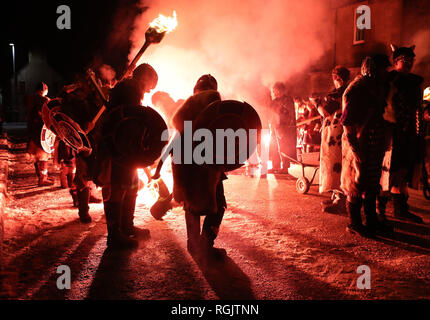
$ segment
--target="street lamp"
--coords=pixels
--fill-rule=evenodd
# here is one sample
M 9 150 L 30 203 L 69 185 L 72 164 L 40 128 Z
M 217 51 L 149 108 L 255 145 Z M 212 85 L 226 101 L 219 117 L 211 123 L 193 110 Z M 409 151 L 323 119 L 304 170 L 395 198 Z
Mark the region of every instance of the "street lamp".
M 17 99 L 17 80 L 16 73 L 15 54 L 15 47 L 14 43 L 13 43 L 8 44 L 12 47 L 12 51 L 13 67 L 13 105 L 14 105 L 12 111 L 15 107 L 16 109 Z
M 13 67 L 13 75 L 15 79 L 15 48 L 14 43 L 13 43 L 8 44 L 12 47 L 12 51 Z

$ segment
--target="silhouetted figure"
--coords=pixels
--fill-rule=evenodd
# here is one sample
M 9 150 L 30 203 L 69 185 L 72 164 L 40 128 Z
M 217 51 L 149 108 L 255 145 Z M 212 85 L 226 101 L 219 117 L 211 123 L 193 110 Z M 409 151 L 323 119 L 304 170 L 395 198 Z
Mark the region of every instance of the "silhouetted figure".
M 166 120 L 170 120 L 178 109 L 184 102 L 183 98 L 175 102 L 175 100 L 166 92 L 160 91 L 156 91 L 152 96 L 151 101 L 152 99 L 152 104 L 160 111 Z
M 276 82 L 273 87 L 274 98 L 271 102 L 271 111 L 276 114 L 272 119 L 272 135 L 269 153 L 271 161 L 272 159 L 273 170 L 277 171 L 281 169 L 281 165 L 282 159 L 281 152 L 294 159 L 296 159 L 297 132 L 296 123 L 295 111 L 293 99 L 287 93 L 285 85 L 281 82 Z M 284 165 L 283 169 L 288 169 L 289 165 L 289 159 L 283 159 Z
M 379 225 L 376 213 L 376 198 L 380 191 L 380 180 L 384 155 L 387 148 L 386 128 L 383 116 L 386 104 L 386 97 L 388 92 L 387 83 L 387 68 L 390 64 L 387 55 L 376 55 L 364 59 L 361 69 L 361 74 L 354 79 L 345 91 L 343 98 L 343 113 L 341 119 L 344 129 L 342 140 L 342 151 L 343 157 L 341 179 L 341 188 L 347 196 L 347 209 L 350 219 L 348 230 L 370 237 L 374 237 L 377 231 L 383 230 Z M 364 195 L 364 211 L 367 223 L 363 227 L 360 210 L 363 204 L 362 198 Z
M 173 161 L 172 165 L 174 181 L 174 187 L 173 194 L 176 201 L 184 203 L 185 216 L 187 232 L 187 249 L 192 256 L 205 259 L 222 259 L 226 254 L 225 249 L 214 248 L 214 242 L 218 234 L 219 228 L 221 224 L 227 204 L 224 194 L 223 181 L 228 178 L 223 172 L 207 166 L 192 164 L 175 164 Z M 194 95 L 187 99 L 180 109 L 177 111 L 172 120 L 173 125 L 182 135 L 184 128 L 184 121 L 194 121 L 198 116 L 210 103 L 221 100 L 220 94 L 217 90 L 217 82 L 215 78 L 210 75 L 204 75 L 198 79 L 194 89 Z M 200 232 L 200 216 L 205 215 L 202 229 Z
M 138 243 L 134 237 L 139 233 L 149 236 L 149 230 L 145 229 L 138 230 L 133 226 L 134 214 L 139 182 L 136 168 L 123 163 L 114 157 L 110 156 L 107 160 L 110 164 L 107 178 L 108 183 L 103 185 L 102 191 L 103 195 L 108 234 L 107 244 L 109 248 L 120 249 L 124 249 L 136 247 Z M 158 81 L 158 76 L 155 70 L 148 64 L 141 64 L 134 70 L 132 78 L 126 79 L 120 82 L 112 89 L 110 97 L 108 109 L 111 110 L 123 106 L 139 106 L 144 94 L 155 88 Z
M 393 135 L 391 167 L 390 176 L 391 193 L 393 200 L 395 217 L 419 223 L 423 222 L 422 218 L 409 212 L 409 207 L 407 202 L 409 197 L 408 188 L 408 183 L 412 183 L 415 166 L 421 163 L 422 157 L 422 144 L 420 140 L 419 125 L 421 121 L 422 87 L 423 78 L 410 72 L 413 66 L 415 58 L 414 47 L 397 47 L 393 46 L 393 58 L 394 70 L 390 72 L 391 85 L 393 89 L 391 101 L 394 112 L 395 120 Z
M 95 188 L 92 182 L 93 178 L 96 174 L 98 167 L 95 161 L 95 156 L 98 152 L 99 143 L 96 143 L 95 135 L 98 131 L 94 130 L 87 134 L 93 148 L 91 156 L 83 152 L 70 153 L 70 150 L 64 149 L 65 155 L 63 156 L 71 161 L 70 157 L 74 157 L 74 163 L 76 170 L 73 179 L 73 184 L 70 190 L 74 203 L 78 208 L 78 212 L 79 218 L 82 223 L 90 223 L 92 219 L 89 213 L 89 202 L 101 202 L 101 199 L 96 196 Z M 57 103 L 61 104 L 61 111 L 70 117 L 79 124 L 82 130 L 88 131 L 94 127 L 91 121 L 101 106 L 102 102 L 94 91 L 86 78 L 82 78 L 72 85 L 64 87 L 61 96 L 61 100 Z
M 49 102 L 51 100 L 47 97 L 48 87 L 45 83 L 41 82 L 37 86 L 34 94 L 32 97 L 27 116 L 27 126 L 29 137 L 27 152 L 32 156 L 34 163 L 35 171 L 38 178 L 38 186 L 50 186 L 54 184 L 54 181 L 48 178 L 48 161 L 50 157 L 49 154 L 44 151 L 41 145 L 41 132 L 44 124 L 41 115 L 41 111 L 44 104 Z
M 338 66 L 332 70 L 332 77 L 335 88 L 324 97 L 317 105 L 318 111 L 323 117 L 323 122 L 321 136 L 320 165 L 319 178 L 319 193 L 331 192 L 332 196 L 330 200 L 322 202 L 323 211 L 331 213 L 341 212 L 345 210 L 345 197 L 340 189 L 341 179 L 342 157 L 342 144 L 341 140 L 343 131 L 343 127 L 340 121 L 342 113 L 342 97 L 345 90 L 349 83 L 350 73 L 348 69 L 344 67 Z

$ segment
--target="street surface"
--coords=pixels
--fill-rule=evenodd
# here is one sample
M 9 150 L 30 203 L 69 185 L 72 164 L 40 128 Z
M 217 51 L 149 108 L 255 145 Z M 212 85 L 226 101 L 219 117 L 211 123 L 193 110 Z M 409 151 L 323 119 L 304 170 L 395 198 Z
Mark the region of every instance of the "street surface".
M 393 220 L 391 203 L 388 214 L 396 232 L 392 238 L 367 239 L 346 232 L 347 214 L 329 214 L 321 212 L 320 201 L 328 198 L 319 195 L 316 186 L 312 186 L 308 195 L 297 194 L 295 187 L 295 179 L 287 175 L 269 175 L 267 179 L 252 178 L 244 175 L 230 174 L 225 186 L 228 208 L 215 246 L 226 248 L 228 255 L 226 261 L 207 266 L 198 264 L 187 254 L 184 215 L 180 206 L 171 210 L 162 221 L 153 220 L 145 204 L 139 203 L 136 209 L 135 225 L 151 229 L 151 239 L 141 240 L 138 250 L 123 252 L 106 252 L 106 228 L 102 204 L 91 204 L 90 213 L 94 221 L 87 225 L 79 223 L 77 211 L 67 190 L 59 187 L 58 172 L 54 176 L 57 185 L 50 187 L 38 187 L 32 164 L 24 152 L 25 144 L 12 145 L 9 167 L 9 199 L 5 214 L 4 268 L 0 290 L 0 299 L 136 299 L 152 300 L 161 299 L 259 299 L 419 299 L 430 299 L 430 203 L 418 191 L 411 195 L 411 210 L 425 219 L 426 225 L 419 225 Z M 56 272 L 59 265 L 67 265 L 71 268 L 72 284 L 70 290 L 59 290 L 56 285 L 59 276 Z M 371 289 L 357 289 L 357 268 L 361 265 L 368 265 L 371 271 Z

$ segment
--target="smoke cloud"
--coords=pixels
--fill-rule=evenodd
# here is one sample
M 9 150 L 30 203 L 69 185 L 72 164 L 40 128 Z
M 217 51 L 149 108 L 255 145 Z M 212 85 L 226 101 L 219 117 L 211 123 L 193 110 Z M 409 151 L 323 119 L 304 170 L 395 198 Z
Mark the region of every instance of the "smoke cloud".
M 422 29 L 414 35 L 413 39 L 411 43 L 412 44 L 416 45 L 415 53 L 416 55 L 416 61 L 414 67 L 413 72 L 417 72 L 419 75 L 424 76 L 425 81 L 424 85 L 429 87 L 430 83 L 430 40 L 429 42 L 430 36 L 430 29 Z
M 170 16 L 176 10 L 178 21 L 178 27 L 164 38 L 160 44 L 151 45 L 138 63 L 147 62 L 154 66 L 159 75 L 159 83 L 156 89 L 168 92 L 174 99 L 185 98 L 191 95 L 195 83 L 202 74 L 211 74 L 217 79 L 220 92 L 224 99 L 236 99 L 249 102 L 257 107 L 270 97 L 269 88 L 277 81 L 286 81 L 293 75 L 305 70 L 312 63 L 320 59 L 329 48 L 328 38 L 332 36 L 325 26 L 331 23 L 326 1 L 312 0 L 243 0 L 154 0 L 141 2 L 142 6 L 149 7 L 135 20 L 135 29 L 131 36 L 132 49 L 129 55 L 131 61 L 145 40 L 144 35 L 149 23 L 160 14 Z

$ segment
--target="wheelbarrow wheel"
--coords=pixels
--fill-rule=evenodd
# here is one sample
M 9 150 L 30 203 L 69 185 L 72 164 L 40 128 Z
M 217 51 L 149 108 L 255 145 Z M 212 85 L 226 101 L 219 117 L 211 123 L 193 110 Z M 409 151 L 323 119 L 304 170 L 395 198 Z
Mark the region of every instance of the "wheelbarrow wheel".
M 296 184 L 296 189 L 298 193 L 305 194 L 309 191 L 310 185 L 310 184 L 309 180 L 305 177 L 300 177 L 302 178 L 297 179 Z

